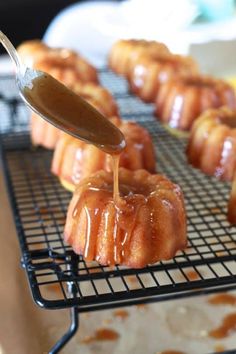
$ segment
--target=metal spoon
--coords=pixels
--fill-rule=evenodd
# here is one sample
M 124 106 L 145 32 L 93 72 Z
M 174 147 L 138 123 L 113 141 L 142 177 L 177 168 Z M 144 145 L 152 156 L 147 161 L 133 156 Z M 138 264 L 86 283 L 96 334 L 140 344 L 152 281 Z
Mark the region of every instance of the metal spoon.
M 16 81 L 21 97 L 30 108 L 43 118 L 58 128 L 75 137 L 92 144 L 110 154 L 118 154 L 125 148 L 125 139 L 121 131 L 91 105 L 51 76 L 43 72 L 26 67 L 22 64 L 20 59 L 16 50 L 8 38 L 0 31 L 0 41 L 7 51 L 15 65 L 16 69 Z

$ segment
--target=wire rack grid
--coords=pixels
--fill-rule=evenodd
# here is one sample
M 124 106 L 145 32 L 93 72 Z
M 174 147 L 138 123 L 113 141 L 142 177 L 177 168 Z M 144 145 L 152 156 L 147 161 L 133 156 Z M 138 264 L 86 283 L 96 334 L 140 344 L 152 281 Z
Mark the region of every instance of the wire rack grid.
M 28 132 L 28 113 L 14 93 L 12 97 L 5 97 L 2 88 L 12 83 L 12 78 L 5 78 L 5 84 L 0 85 L 0 101 L 1 113 L 3 117 L 1 129 L 2 135 L 1 154 L 8 189 L 22 252 L 22 263 L 26 270 L 34 299 L 40 306 L 53 309 L 77 306 L 79 312 L 129 305 L 144 302 L 158 301 L 236 288 L 236 228 L 229 225 L 226 219 L 226 209 L 229 192 L 229 185 L 205 176 L 187 164 L 185 156 L 185 141 L 170 135 L 155 119 L 152 114 L 153 107 L 144 103 L 128 94 L 125 81 L 104 69 L 101 73 L 101 82 L 110 89 L 120 104 L 122 118 L 136 120 L 150 131 L 156 150 L 158 171 L 165 174 L 175 182 L 180 184 L 184 192 L 188 217 L 188 246 L 186 250 L 178 253 L 174 259 L 136 270 L 118 266 L 112 267 L 104 267 L 94 262 L 85 262 L 82 257 L 74 254 L 70 247 L 63 242 L 63 230 L 67 209 L 71 194 L 64 190 L 57 179 L 50 172 L 52 153 L 41 148 L 31 148 Z M 11 107 L 14 99 L 15 109 Z

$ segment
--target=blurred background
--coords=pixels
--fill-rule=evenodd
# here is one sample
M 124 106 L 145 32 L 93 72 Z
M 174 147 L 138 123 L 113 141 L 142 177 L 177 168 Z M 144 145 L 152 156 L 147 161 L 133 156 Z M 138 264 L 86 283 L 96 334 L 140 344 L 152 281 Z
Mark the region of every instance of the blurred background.
M 5 1 L 0 1 L 0 16 L 1 30 L 9 35 L 14 45 L 19 45 L 23 41 L 28 39 L 37 38 L 42 38 L 48 26 L 52 19 L 56 16 L 58 12 L 67 6 L 78 1 L 75 0 L 55 0 L 51 1 L 45 0 L 9 0 Z M 2 53 L 5 51 L 1 45 L 0 52 Z
M 168 45 L 173 52 L 192 55 L 199 63 L 202 71 L 215 75 L 227 77 L 236 75 L 234 67 L 236 52 L 236 31 L 235 0 L 164 0 L 147 0 L 105 1 L 45 0 L 9 0 L 0 2 L 0 16 L 1 30 L 6 33 L 16 46 L 28 39 L 43 38 L 50 46 L 61 46 L 73 48 L 85 56 L 94 64 L 98 66 L 105 65 L 107 52 L 114 41 L 120 38 L 142 38 L 162 41 Z M 0 46 L 0 54 L 5 52 Z

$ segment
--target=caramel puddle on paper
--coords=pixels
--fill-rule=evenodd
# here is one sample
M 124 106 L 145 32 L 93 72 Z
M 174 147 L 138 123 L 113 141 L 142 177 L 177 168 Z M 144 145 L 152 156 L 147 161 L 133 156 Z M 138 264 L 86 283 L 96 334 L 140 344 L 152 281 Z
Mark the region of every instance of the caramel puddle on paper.
M 236 305 L 236 296 L 232 294 L 224 293 L 220 294 L 218 294 L 213 296 L 208 299 L 208 303 L 210 303 L 212 305 Z
M 115 331 L 111 329 L 103 328 L 96 330 L 94 335 L 85 337 L 81 342 L 84 344 L 89 344 L 95 341 L 114 341 L 118 339 L 120 335 Z
M 217 328 L 210 331 L 209 334 L 210 337 L 218 339 L 227 337 L 234 332 L 236 332 L 236 313 L 231 313 L 233 314 L 229 314 L 224 317 L 221 325 Z

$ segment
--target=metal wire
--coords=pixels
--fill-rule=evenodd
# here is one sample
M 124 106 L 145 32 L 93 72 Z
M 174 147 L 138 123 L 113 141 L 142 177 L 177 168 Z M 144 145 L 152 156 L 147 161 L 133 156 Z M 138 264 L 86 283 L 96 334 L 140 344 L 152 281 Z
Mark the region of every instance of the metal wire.
M 31 147 L 28 134 L 28 121 L 25 115 L 19 115 L 20 102 L 15 98 L 15 108 L 13 113 L 12 99 L 6 98 L 0 89 L 0 107 L 3 119 L 0 125 L 2 135 L 1 154 L 10 198 L 22 252 L 22 263 L 26 270 L 34 299 L 40 306 L 48 308 L 63 308 L 77 306 L 80 312 L 134 304 L 140 302 L 159 301 L 236 288 L 236 228 L 229 225 L 226 219 L 226 208 L 230 185 L 218 181 L 214 178 L 205 176 L 187 164 L 184 151 L 185 141 L 172 136 L 156 121 L 151 112 L 152 107 L 129 95 L 124 80 L 104 70 L 101 74 L 101 82 L 111 89 L 121 106 L 122 117 L 136 120 L 150 131 L 156 148 L 158 171 L 165 174 L 181 186 L 184 192 L 188 217 L 188 247 L 184 252 L 179 252 L 173 260 L 163 262 L 138 270 L 117 266 L 112 268 L 101 266 L 95 262 L 85 262 L 82 257 L 76 255 L 63 241 L 63 229 L 68 205 L 71 195 L 63 189 L 57 179 L 50 172 L 52 153 L 41 148 L 36 149 Z M 67 290 L 68 281 L 74 290 L 73 296 Z M 6 82 L 12 82 L 12 78 L 5 78 Z

